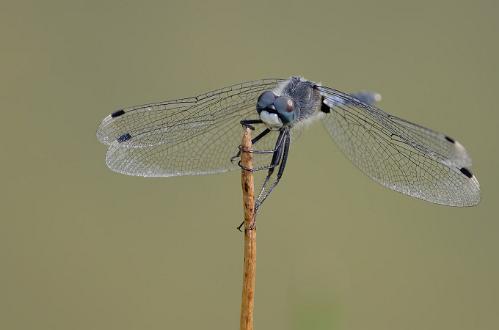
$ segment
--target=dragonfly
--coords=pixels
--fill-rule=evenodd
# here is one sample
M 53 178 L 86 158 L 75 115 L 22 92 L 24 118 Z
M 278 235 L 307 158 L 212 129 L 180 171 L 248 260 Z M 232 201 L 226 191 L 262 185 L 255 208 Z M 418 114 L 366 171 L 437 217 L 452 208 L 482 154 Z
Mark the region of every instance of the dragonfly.
M 346 93 L 300 77 L 294 76 L 288 79 L 264 79 L 240 83 L 195 96 L 125 108 L 116 111 L 104 118 L 97 131 L 97 139 L 107 146 L 106 163 L 111 170 L 128 175 L 148 177 L 163 177 L 214 174 L 242 168 L 240 161 L 241 149 L 238 145 L 242 134 L 241 125 L 254 129 L 253 150 L 256 164 L 252 171 L 262 171 L 266 174 L 255 202 L 255 214 L 283 176 L 292 142 L 298 138 L 303 128 L 315 121 L 320 121 L 344 155 L 359 169 L 376 182 L 392 190 L 433 203 L 457 207 L 475 206 L 480 202 L 480 189 L 478 180 L 471 170 L 471 158 L 461 143 L 447 135 L 384 112 L 377 105 L 381 98 L 379 94 L 371 92 Z

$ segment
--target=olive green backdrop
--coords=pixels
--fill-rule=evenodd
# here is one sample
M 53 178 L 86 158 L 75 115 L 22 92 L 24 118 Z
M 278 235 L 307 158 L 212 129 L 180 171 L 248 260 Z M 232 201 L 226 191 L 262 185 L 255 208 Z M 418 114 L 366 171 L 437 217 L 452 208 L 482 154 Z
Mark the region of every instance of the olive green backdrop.
M 256 312 L 256 329 L 453 329 L 499 329 L 499 325 L 498 112 L 499 7 L 495 1 L 464 1 L 291 2 L 53 1 L 16 2 L 3 0 L 0 5 L 0 148 L 1 152 L 0 227 L 0 329 L 238 329 L 242 267 L 242 235 L 234 229 L 242 218 L 239 172 L 214 176 L 149 179 L 117 175 L 104 166 L 105 148 L 96 141 L 95 130 L 103 117 L 122 106 L 188 96 L 242 81 L 268 77 L 302 76 L 345 91 L 371 89 L 383 93 L 383 110 L 447 133 L 462 142 L 471 153 L 482 190 L 482 202 L 478 207 L 461 209 L 433 205 L 392 192 L 369 180 L 345 159 L 320 125 L 314 125 L 293 146 L 284 180 L 264 206 L 259 218 Z

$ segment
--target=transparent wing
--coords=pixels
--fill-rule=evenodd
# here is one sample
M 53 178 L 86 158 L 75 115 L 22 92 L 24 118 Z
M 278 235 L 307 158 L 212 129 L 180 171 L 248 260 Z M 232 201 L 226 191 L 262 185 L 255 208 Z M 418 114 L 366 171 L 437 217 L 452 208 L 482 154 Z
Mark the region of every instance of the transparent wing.
M 462 144 L 450 137 L 446 135 L 398 117 L 393 115 L 387 114 L 392 121 L 404 127 L 406 134 L 407 134 L 417 141 L 422 141 L 424 145 L 428 146 L 442 156 L 447 159 L 448 163 L 458 167 L 471 167 L 472 163 L 471 158 Z M 349 94 L 359 101 L 370 105 L 374 105 L 381 100 L 381 94 L 373 92 L 363 91 L 361 92 Z M 338 96 L 335 96 L 328 99 L 330 103 L 338 104 L 338 105 L 347 103 Z
M 457 151 L 451 147 L 455 142 L 447 140 L 444 135 L 390 115 L 375 107 L 362 102 L 351 96 L 327 87 L 318 87 L 324 97 L 324 103 L 332 109 L 324 118 L 323 122 L 333 139 L 349 159 L 366 174 L 379 183 L 393 190 L 434 203 L 453 206 L 470 206 L 478 204 L 480 197 L 478 180 L 465 165 L 471 162 L 464 149 Z
M 238 84 L 206 93 L 195 97 L 179 99 L 118 110 L 105 118 L 98 129 L 97 136 L 101 142 L 108 145 L 106 164 L 114 171 L 130 175 L 145 176 L 167 176 L 190 175 L 216 173 L 239 168 L 229 160 L 237 151 L 242 132 L 240 123 L 242 119 L 256 118 L 255 104 L 257 99 L 262 91 L 273 89 L 282 79 L 266 79 Z
M 437 132 L 395 116 L 391 115 L 391 119 L 406 129 L 406 133 L 416 140 L 422 141 L 433 150 L 448 159 L 449 165 L 453 165 L 457 167 L 471 167 L 472 163 L 471 158 L 462 144 L 450 137 L 442 133 Z

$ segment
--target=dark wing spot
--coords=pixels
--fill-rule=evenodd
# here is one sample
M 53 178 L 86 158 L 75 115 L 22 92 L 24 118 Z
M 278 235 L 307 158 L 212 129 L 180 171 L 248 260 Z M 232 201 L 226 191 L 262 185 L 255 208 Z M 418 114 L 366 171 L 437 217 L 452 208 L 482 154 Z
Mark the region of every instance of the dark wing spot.
M 451 143 L 455 143 L 455 140 L 448 136 L 445 136 L 445 139 Z
M 128 133 L 126 133 L 117 138 L 117 142 L 121 143 L 126 141 L 130 139 L 131 139 L 131 135 Z
M 120 116 L 124 114 L 126 112 L 122 109 L 120 110 L 118 110 L 112 113 L 111 116 L 113 118 L 119 117 Z
M 324 102 L 324 97 L 322 97 L 321 104 L 321 111 L 325 113 L 330 113 L 330 111 L 331 111 L 329 106 L 327 106 Z
M 467 170 L 469 169 L 462 167 L 464 168 L 460 168 L 461 173 L 463 173 L 466 177 L 471 178 L 473 177 L 473 175 L 470 170 Z

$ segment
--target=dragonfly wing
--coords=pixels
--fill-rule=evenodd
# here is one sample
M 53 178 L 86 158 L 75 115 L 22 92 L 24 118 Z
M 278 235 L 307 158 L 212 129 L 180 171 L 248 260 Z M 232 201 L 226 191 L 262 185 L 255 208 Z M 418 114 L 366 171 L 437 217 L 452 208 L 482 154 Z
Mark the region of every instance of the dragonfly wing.
M 442 133 L 430 129 L 414 123 L 412 123 L 406 120 L 392 115 L 391 119 L 406 129 L 406 133 L 416 140 L 422 141 L 448 160 L 449 164 L 459 167 L 471 167 L 472 163 L 471 157 L 469 155 L 463 145 L 456 140 Z
M 447 159 L 449 163 L 459 167 L 471 167 L 472 163 L 471 158 L 462 144 L 450 137 L 444 134 L 395 116 L 389 115 L 392 121 L 393 121 L 404 127 L 407 134 L 417 141 L 421 141 L 435 151 Z M 369 105 L 374 105 L 381 100 L 381 96 L 379 93 L 366 91 L 359 92 L 350 94 L 351 96 L 360 101 Z M 332 104 L 345 104 L 344 100 L 337 96 L 328 99 L 328 102 Z M 349 103 L 347 99 L 345 103 Z
M 344 153 L 360 170 L 379 183 L 393 190 L 434 203 L 452 206 L 472 206 L 478 204 L 480 199 L 480 192 L 478 180 L 465 165 L 462 154 L 450 152 L 450 148 L 439 147 L 442 141 L 441 137 L 446 135 L 438 133 L 430 134 L 431 130 L 390 115 L 372 105 L 366 104 L 349 95 L 327 87 L 318 86 L 320 91 L 324 98 L 324 103 L 330 107 L 330 112 L 324 116 L 323 123 L 335 142 Z
M 150 104 L 118 110 L 105 118 L 98 129 L 97 136 L 100 141 L 109 146 L 105 162 L 112 170 L 120 173 L 139 176 L 170 176 L 218 173 L 239 168 L 229 160 L 236 153 L 242 132 L 240 121 L 257 115 L 255 110 L 256 100 L 263 91 L 273 89 L 282 79 L 266 79 L 238 84 L 193 97 Z

